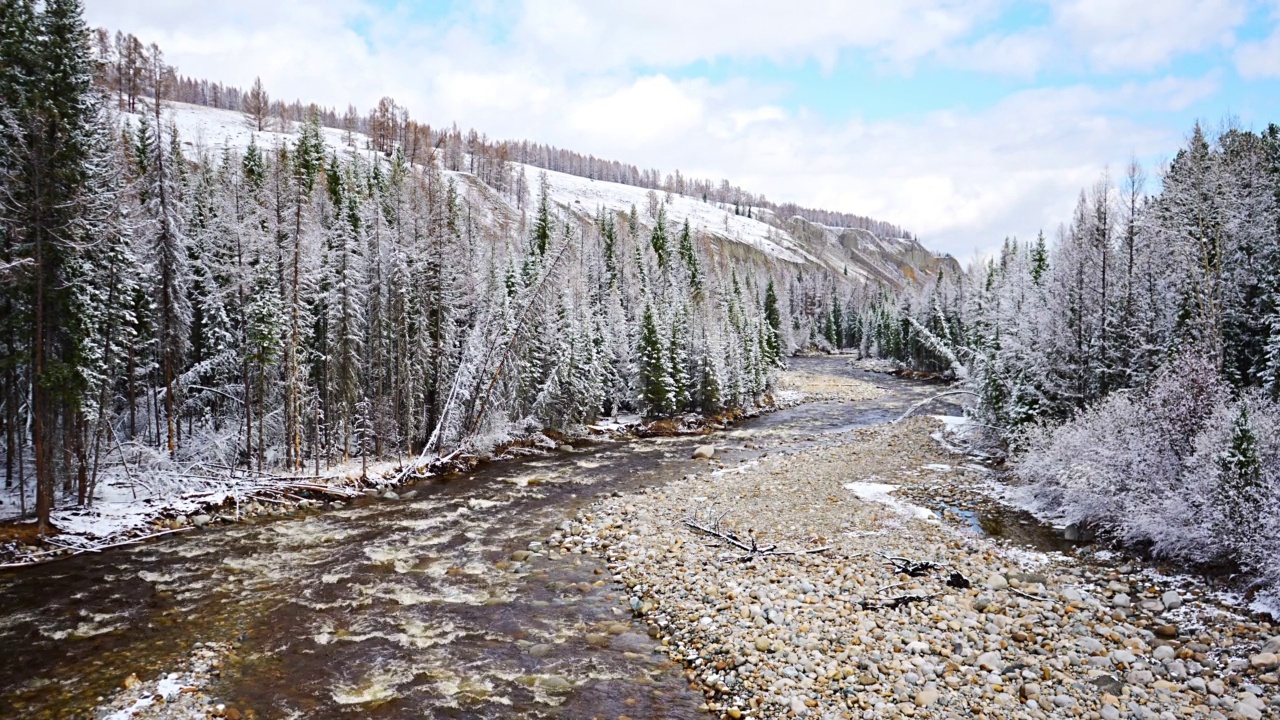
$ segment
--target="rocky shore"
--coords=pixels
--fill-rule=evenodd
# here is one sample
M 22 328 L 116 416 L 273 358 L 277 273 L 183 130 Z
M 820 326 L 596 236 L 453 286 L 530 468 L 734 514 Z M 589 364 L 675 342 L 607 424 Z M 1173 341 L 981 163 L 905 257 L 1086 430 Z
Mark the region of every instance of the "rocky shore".
M 225 718 L 229 720 L 238 720 L 249 717 L 235 708 L 216 701 L 207 694 L 206 688 L 217 679 L 224 664 L 235 656 L 235 649 L 232 643 L 197 643 L 179 670 L 151 678 L 140 678 L 133 673 L 124 680 L 122 691 L 96 710 L 93 716 L 95 720 L 204 720 L 208 718 Z
M 929 512 L 906 498 L 928 498 L 980 482 L 967 458 L 949 453 L 929 437 L 940 428 L 937 419 L 925 417 L 833 436 L 828 445 L 684 477 L 661 487 L 596 502 L 549 539 L 548 549 L 598 554 L 627 588 L 631 610 L 706 696 L 706 709 L 718 717 L 867 718 L 905 716 L 948 718 L 1280 718 L 1280 687 L 1277 683 L 1280 626 L 1222 605 L 1215 596 L 1131 562 L 1087 562 L 1081 556 L 1030 552 L 976 533 L 960 514 Z M 689 520 L 724 537 L 691 527 Z

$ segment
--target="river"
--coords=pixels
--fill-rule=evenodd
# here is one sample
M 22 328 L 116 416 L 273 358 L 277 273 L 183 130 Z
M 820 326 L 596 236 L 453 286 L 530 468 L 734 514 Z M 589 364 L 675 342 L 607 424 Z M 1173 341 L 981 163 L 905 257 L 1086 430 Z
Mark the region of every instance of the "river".
M 147 544 L 77 557 L 0 576 L 0 718 L 84 718 L 132 672 L 145 679 L 174 668 L 200 640 L 239 643 L 211 694 L 261 718 L 589 718 L 701 718 L 702 697 L 627 611 L 624 597 L 601 562 L 585 554 L 537 555 L 527 562 L 512 562 L 511 554 L 541 540 L 596 495 L 657 484 L 706 466 L 688 458 L 696 445 L 715 443 L 718 459 L 728 465 L 829 440 L 832 433 L 890 420 L 939 386 L 854 370 L 844 358 L 800 358 L 793 365 L 807 372 L 861 379 L 886 389 L 881 399 L 865 402 L 813 402 L 763 415 L 709 436 L 606 442 L 545 457 L 488 464 L 472 474 L 423 481 L 410 501 L 361 500 L 346 507 L 186 533 Z M 610 637 L 608 643 L 588 642 L 588 635 Z

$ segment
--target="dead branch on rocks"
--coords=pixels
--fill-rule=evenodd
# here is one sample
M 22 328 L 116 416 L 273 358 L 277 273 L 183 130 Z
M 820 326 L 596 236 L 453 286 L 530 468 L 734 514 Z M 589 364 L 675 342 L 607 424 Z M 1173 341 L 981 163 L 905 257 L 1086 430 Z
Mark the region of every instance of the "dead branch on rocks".
M 1010 587 L 1006 589 L 1010 592 L 1031 600 L 1038 601 L 1050 599 L 1046 597 L 1024 592 L 1015 588 Z
M 743 551 L 743 555 L 725 554 L 720 557 L 743 561 L 750 560 L 758 557 L 777 556 L 792 556 L 821 553 L 829 550 L 831 546 L 800 550 L 778 550 L 776 544 L 760 545 L 753 530 L 749 530 L 746 538 L 723 526 L 723 521 L 730 511 L 725 511 L 715 518 L 714 522 L 709 522 L 711 518 L 709 513 L 706 520 L 700 519 L 697 513 L 683 521 L 686 526 Z
M 890 424 L 897 424 L 909 417 L 916 411 L 932 402 L 945 397 L 960 395 L 971 395 L 976 397 L 980 397 L 977 393 L 967 390 L 954 390 L 939 394 L 923 400 L 915 404 Z
M 908 593 L 881 601 L 872 599 L 863 599 L 856 603 L 865 610 L 896 609 L 915 602 L 923 602 L 934 598 L 937 594 L 914 594 Z
M 929 561 L 913 561 L 906 558 L 891 556 L 885 554 L 877 551 L 875 554 L 883 558 L 885 561 L 894 566 L 896 574 L 905 574 L 910 577 L 922 577 L 934 570 L 944 566 L 941 564 Z

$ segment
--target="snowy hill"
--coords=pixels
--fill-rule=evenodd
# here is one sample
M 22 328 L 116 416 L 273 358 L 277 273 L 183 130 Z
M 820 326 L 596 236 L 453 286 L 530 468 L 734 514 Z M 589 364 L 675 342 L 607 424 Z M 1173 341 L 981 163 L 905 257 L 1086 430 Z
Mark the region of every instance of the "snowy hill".
M 839 277 L 847 277 L 896 288 L 934 276 L 941 266 L 959 268 L 952 258 L 936 256 L 913 239 L 881 237 L 867 230 L 819 225 L 797 217 L 780 219 L 767 209 L 754 208 L 751 217 L 734 213 L 733 208 L 687 196 L 671 195 L 641 187 L 593 179 L 512 163 L 516 173 L 523 171 L 530 186 L 535 188 L 544 172 L 551 201 L 586 222 L 601 209 L 619 214 L 638 207 L 642 226 L 651 227 L 652 217 L 647 212 L 651 194 L 656 192 L 663 207 L 669 229 L 676 230 L 687 220 L 695 235 L 710 238 L 712 255 L 824 269 Z M 258 131 L 250 127 L 243 113 L 180 103 L 168 103 L 166 113 L 172 119 L 188 152 L 201 148 L 214 152 L 224 146 L 245 148 L 253 137 L 263 149 L 295 139 L 296 132 Z M 518 223 L 521 213 L 504 194 L 493 192 L 468 172 L 446 172 L 457 180 L 461 189 L 481 219 Z M 368 152 L 368 137 L 355 132 L 352 146 L 345 143 L 343 130 L 323 127 L 324 142 L 332 152 Z M 126 114 L 135 123 L 140 118 Z

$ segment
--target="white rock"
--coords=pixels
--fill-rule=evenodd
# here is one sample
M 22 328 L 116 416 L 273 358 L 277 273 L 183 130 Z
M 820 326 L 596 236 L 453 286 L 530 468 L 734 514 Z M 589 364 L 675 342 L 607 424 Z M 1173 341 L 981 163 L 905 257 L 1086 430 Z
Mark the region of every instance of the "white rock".
M 913 700 L 914 704 L 919 707 L 927 707 L 936 702 L 939 697 L 939 692 L 935 690 L 925 689 L 916 694 Z
M 1004 575 L 996 573 L 988 577 L 985 583 L 986 587 L 993 590 L 1001 590 L 1008 587 L 1008 582 Z
M 801 698 L 797 696 L 792 698 L 790 702 L 790 710 L 798 717 L 805 717 L 808 713 L 809 709 Z
M 1125 650 L 1116 650 L 1111 653 L 1111 658 L 1118 663 L 1131 664 L 1136 661 L 1136 657 L 1132 652 Z
M 1104 648 L 1103 644 L 1095 638 L 1086 637 L 1077 640 L 1076 645 L 1083 651 L 1090 654 L 1097 654 L 1103 652 Z
M 1119 608 L 1125 608 L 1130 607 L 1131 601 L 1130 596 L 1124 593 L 1119 593 L 1112 598 L 1112 606 Z
M 977 657 L 975 661 L 975 665 L 982 669 L 992 671 L 999 671 L 1003 666 L 999 652 L 991 651 L 982 654 Z
M 1161 601 L 1166 608 L 1171 610 L 1181 607 L 1183 603 L 1183 599 L 1178 592 L 1171 590 L 1162 594 Z
M 713 445 L 702 445 L 695 449 L 692 455 L 692 459 L 711 459 L 715 453 L 715 449 Z
M 1257 708 L 1244 703 L 1238 703 L 1231 717 L 1241 720 L 1261 720 L 1262 716 L 1262 712 Z

